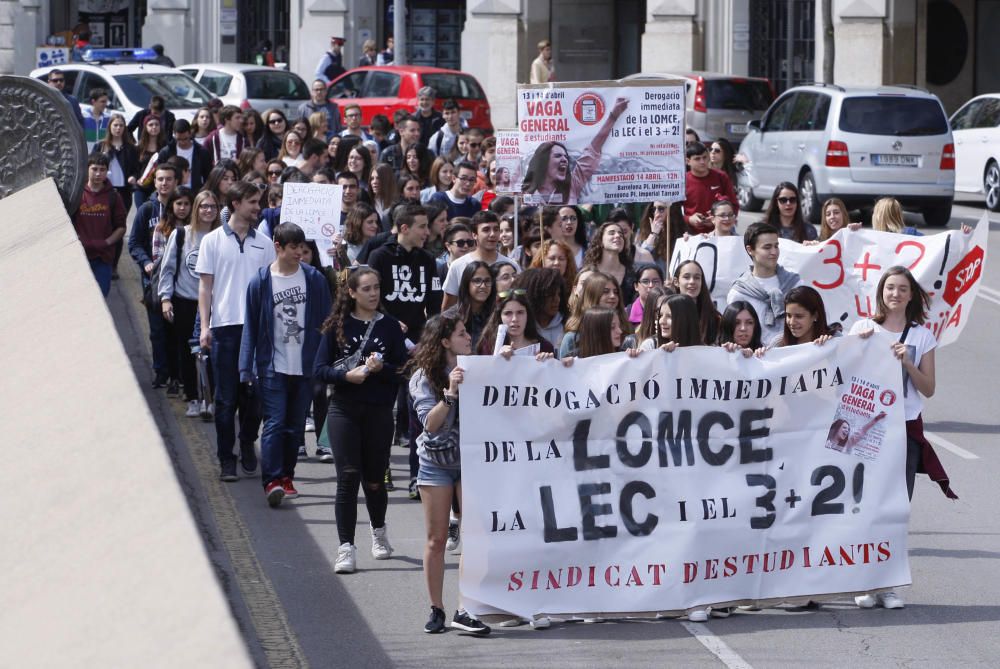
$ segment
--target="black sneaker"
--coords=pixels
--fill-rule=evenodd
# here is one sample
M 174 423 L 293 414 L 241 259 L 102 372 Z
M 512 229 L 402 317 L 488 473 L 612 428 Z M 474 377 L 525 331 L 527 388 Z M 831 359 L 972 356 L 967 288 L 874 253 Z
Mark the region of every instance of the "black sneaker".
M 180 388 L 179 384 L 176 380 L 170 379 L 167 385 L 166 395 L 169 397 L 178 397 L 180 394 Z
M 257 469 L 258 461 L 253 442 L 240 443 L 241 456 L 240 463 L 244 476 L 251 476 L 255 474 Z
M 445 612 L 440 608 L 432 606 L 431 614 L 424 628 L 424 633 L 435 634 L 445 632 L 445 623 L 446 619 Z
M 164 387 L 168 381 L 168 377 L 166 373 L 162 372 L 156 372 L 154 378 L 152 382 L 152 388 L 156 389 Z
M 240 480 L 237 474 L 237 465 L 235 459 L 231 460 L 228 460 L 222 463 L 220 469 L 220 481 L 233 482 Z
M 391 469 L 387 469 L 385 472 L 384 481 L 385 487 L 388 492 L 391 492 L 395 490 L 395 488 L 392 477 Z
M 456 611 L 451 623 L 451 627 L 463 630 L 478 635 L 488 635 L 492 629 L 479 620 L 474 618 L 463 609 L 460 609 Z

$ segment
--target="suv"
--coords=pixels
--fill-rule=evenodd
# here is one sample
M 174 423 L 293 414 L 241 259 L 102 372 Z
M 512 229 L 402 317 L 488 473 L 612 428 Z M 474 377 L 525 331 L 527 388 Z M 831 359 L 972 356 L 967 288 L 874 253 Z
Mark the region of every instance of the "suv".
M 737 147 L 748 131 L 747 122 L 760 119 L 776 97 L 768 79 L 706 72 L 674 73 L 641 73 L 628 76 L 625 80 L 676 79 L 685 80 L 686 126 L 698 133 L 701 142 L 710 142 L 723 137 Z
M 199 108 L 207 105 L 213 96 L 187 75 L 173 68 L 152 64 L 119 64 L 97 65 L 78 63 L 70 63 L 51 67 L 38 68 L 30 73 L 30 77 L 46 81 L 50 70 L 59 69 L 65 73 L 66 81 L 64 90 L 77 98 L 85 114 L 89 109 L 89 93 L 95 88 L 103 88 L 108 91 L 110 99 L 107 111 L 121 113 L 129 120 L 139 111 L 148 107 L 150 99 L 154 94 L 164 97 L 166 108 L 174 113 L 177 118 L 191 120 Z
M 297 74 L 269 67 L 248 64 L 217 63 L 213 64 L 185 64 L 178 69 L 190 76 L 224 102 L 245 109 L 252 108 L 261 112 L 273 108 L 281 109 L 287 117 L 292 118 L 300 105 L 310 99 L 309 87 Z
M 444 100 L 452 97 L 459 106 L 461 116 L 469 127 L 479 128 L 489 133 L 492 129 L 489 103 L 481 86 L 472 75 L 458 71 L 432 67 L 404 65 L 400 66 L 370 66 L 351 69 L 329 84 L 328 97 L 343 109 L 347 101 L 358 104 L 362 111 L 362 125 L 369 126 L 374 115 L 383 114 L 391 120 L 396 109 L 404 109 L 412 113 L 417 107 L 417 91 L 424 86 L 431 86 L 436 92 L 435 108 L 440 110 Z
M 912 87 L 848 88 L 823 83 L 790 88 L 769 109 L 762 120 L 749 123 L 750 131 L 739 149 L 747 158 L 745 165 L 748 187 L 740 190 L 740 206 L 757 212 L 779 183 L 786 181 L 798 184 L 802 214 L 810 223 L 818 223 L 822 201 L 830 197 L 840 197 L 849 208 L 868 208 L 882 196 L 895 196 L 904 208 L 921 211 L 927 226 L 944 226 L 949 222 L 955 187 L 955 154 L 951 130 L 940 100 L 933 94 Z

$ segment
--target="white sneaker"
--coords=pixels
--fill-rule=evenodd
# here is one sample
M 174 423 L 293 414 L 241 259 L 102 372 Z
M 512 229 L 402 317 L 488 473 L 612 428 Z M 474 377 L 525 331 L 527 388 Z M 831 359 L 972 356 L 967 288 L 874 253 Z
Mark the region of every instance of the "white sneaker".
M 356 568 L 356 555 L 357 547 L 348 543 L 343 543 L 338 550 L 338 554 L 334 569 L 335 573 L 353 573 Z
M 895 592 L 892 591 L 888 592 L 877 594 L 878 603 L 882 605 L 886 609 L 901 609 L 905 607 L 904 601 Z
M 452 519 L 449 523 L 448 532 L 448 536 L 446 544 L 446 551 L 453 554 L 457 552 L 460 544 L 460 521 Z
M 393 551 L 388 539 L 386 525 L 381 528 L 371 528 L 372 540 L 372 555 L 374 559 L 379 560 L 389 559 Z
M 201 410 L 201 403 L 197 400 L 190 400 L 188 404 L 185 416 L 191 418 L 196 418 L 200 416 Z
M 305 424 L 304 429 L 305 432 L 315 432 L 315 424 L 314 420 L 311 416 L 307 416 L 305 420 Z
M 687 617 L 690 622 L 697 622 L 702 623 L 707 621 L 709 617 L 709 613 L 707 609 L 696 609 L 688 612 Z
M 857 596 L 854 598 L 856 604 L 859 608 L 868 609 L 874 608 L 876 604 L 876 597 L 871 594 L 867 593 L 866 594 Z

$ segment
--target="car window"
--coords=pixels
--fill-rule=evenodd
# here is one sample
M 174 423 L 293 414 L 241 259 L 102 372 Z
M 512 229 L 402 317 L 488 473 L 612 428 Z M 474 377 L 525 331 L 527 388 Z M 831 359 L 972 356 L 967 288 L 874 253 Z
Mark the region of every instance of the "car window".
M 1000 125 L 1000 99 L 994 98 L 990 98 L 983 101 L 984 103 L 975 119 L 974 126 L 977 128 L 993 128 Z
M 360 97 L 363 89 L 365 80 L 369 71 L 359 71 L 347 75 L 336 81 L 329 89 L 329 98 L 349 98 Z
M 735 78 L 736 79 L 710 79 L 705 81 L 706 97 L 706 106 L 711 109 L 734 109 L 752 111 L 765 111 L 774 100 L 767 82 L 760 81 Z
M 763 129 L 766 132 L 782 131 L 794 104 L 795 94 L 790 94 L 778 100 L 767 115 Z
M 90 105 L 91 93 L 95 88 L 101 88 L 105 90 L 109 97 L 109 101 L 108 110 L 122 111 L 123 107 L 116 98 L 114 90 L 106 79 L 102 76 L 98 74 L 89 72 L 82 72 L 79 89 L 79 102 Z
M 975 100 L 967 104 L 954 114 L 951 120 L 951 125 L 953 130 L 963 130 L 973 128 L 978 112 L 986 101 L 986 99 Z
M 458 74 L 423 74 L 422 83 L 435 89 L 437 99 L 453 98 L 458 99 L 485 99 L 485 95 L 475 80 L 471 76 Z
M 198 82 L 210 92 L 219 97 L 225 96 L 228 92 L 233 76 L 229 74 L 212 70 L 205 70 Z
M 784 129 L 790 131 L 820 131 L 825 129 L 830 103 L 829 97 L 824 95 L 800 92 L 797 95 L 786 122 Z
M 950 130 L 939 101 L 935 99 L 885 95 L 887 96 L 855 97 L 845 98 L 842 103 L 839 124 L 840 130 L 846 132 L 873 135 L 900 136 L 925 136 L 946 134 Z
M 248 71 L 244 73 L 247 86 L 247 99 L 307 100 L 310 96 L 308 88 L 303 80 L 297 76 L 290 73 L 275 70 L 267 71 Z
M 143 72 L 132 74 L 123 74 L 115 77 L 125 96 L 134 104 L 141 107 L 148 107 L 149 101 L 153 94 L 163 96 L 167 109 L 188 108 L 204 107 L 214 96 L 189 77 L 181 73 L 163 72 Z
M 397 97 L 400 85 L 400 75 L 389 72 L 379 71 L 374 71 L 369 78 L 364 96 L 367 97 Z

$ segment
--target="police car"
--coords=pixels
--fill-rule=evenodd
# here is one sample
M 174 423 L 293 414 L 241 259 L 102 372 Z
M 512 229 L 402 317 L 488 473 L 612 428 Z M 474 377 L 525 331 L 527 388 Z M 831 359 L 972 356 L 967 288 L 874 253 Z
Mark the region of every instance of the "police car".
M 121 113 L 128 119 L 142 109 L 148 108 L 150 99 L 154 94 L 163 97 L 167 108 L 179 119 L 192 120 L 198 108 L 205 106 L 214 96 L 186 74 L 176 69 L 152 63 L 157 54 L 150 49 L 86 49 L 83 61 L 35 69 L 30 73 L 30 77 L 45 81 L 51 69 L 59 69 L 65 73 L 66 81 L 64 91 L 76 96 L 85 114 L 89 109 L 90 92 L 96 88 L 104 88 L 111 98 L 107 111 Z

